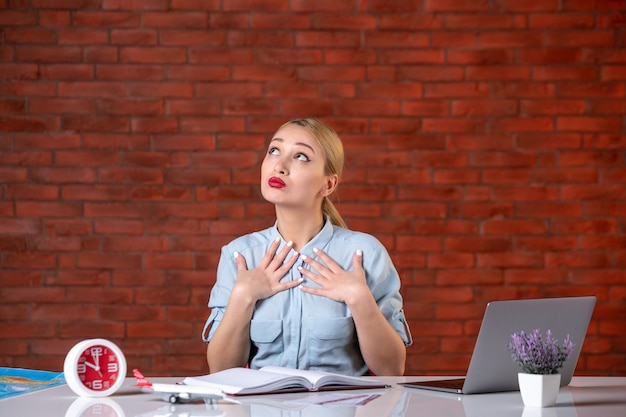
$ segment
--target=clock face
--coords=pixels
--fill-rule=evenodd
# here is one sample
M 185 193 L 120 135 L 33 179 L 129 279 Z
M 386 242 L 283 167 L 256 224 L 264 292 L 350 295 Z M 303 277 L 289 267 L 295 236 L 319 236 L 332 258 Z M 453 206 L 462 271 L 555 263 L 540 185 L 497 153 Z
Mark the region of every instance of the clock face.
M 112 394 L 120 388 L 126 376 L 126 360 L 121 350 L 111 341 L 104 339 L 90 339 L 78 343 L 70 350 L 65 359 L 64 366 L 64 376 L 69 387 L 77 394 L 82 396 L 101 397 Z
M 96 391 L 104 391 L 114 386 L 116 381 L 121 377 L 120 372 L 120 363 L 117 355 L 108 347 L 104 345 L 90 345 L 78 356 L 77 371 L 79 375 L 79 380 L 89 389 Z

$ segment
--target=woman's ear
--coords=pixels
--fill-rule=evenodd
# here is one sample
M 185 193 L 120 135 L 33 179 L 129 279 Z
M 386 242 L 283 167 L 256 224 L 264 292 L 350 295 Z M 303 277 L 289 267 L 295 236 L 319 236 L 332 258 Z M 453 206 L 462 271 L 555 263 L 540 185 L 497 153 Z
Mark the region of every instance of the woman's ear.
M 338 184 L 338 176 L 336 175 L 330 175 L 326 177 L 326 178 L 324 186 L 322 190 L 322 195 L 323 197 L 327 197 L 331 195 L 335 190 Z

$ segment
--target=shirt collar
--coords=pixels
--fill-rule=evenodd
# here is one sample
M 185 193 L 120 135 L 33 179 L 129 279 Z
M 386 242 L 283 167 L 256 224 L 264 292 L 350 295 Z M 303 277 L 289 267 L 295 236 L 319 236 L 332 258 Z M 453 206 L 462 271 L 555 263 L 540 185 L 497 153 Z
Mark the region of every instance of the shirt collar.
M 334 226 L 328 217 L 325 216 L 325 221 L 323 226 L 319 233 L 310 240 L 300 252 L 306 255 L 311 257 L 315 256 L 313 249 L 314 248 L 322 249 L 323 250 L 331 239 L 334 233 Z M 280 236 L 278 228 L 278 224 L 277 220 L 272 228 L 272 232 L 275 233 L 275 236 Z

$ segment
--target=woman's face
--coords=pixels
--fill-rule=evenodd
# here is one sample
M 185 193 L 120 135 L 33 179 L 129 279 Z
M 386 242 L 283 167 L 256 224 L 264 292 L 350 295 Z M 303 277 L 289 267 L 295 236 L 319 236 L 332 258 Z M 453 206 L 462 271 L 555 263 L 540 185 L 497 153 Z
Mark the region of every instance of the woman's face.
M 322 148 L 308 129 L 294 124 L 288 124 L 277 131 L 270 142 L 261 169 L 261 189 L 263 197 L 269 202 L 287 207 L 300 208 L 310 208 L 321 207 L 321 200 L 332 192 L 336 183 L 335 176 L 325 175 L 325 156 Z

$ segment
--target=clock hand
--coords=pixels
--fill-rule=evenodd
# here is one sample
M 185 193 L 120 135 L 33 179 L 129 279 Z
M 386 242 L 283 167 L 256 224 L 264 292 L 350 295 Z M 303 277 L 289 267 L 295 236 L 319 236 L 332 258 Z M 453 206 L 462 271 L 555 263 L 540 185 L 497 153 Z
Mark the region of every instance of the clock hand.
M 100 371 L 100 367 L 91 363 L 87 361 L 85 361 L 85 365 L 89 367 L 90 367 L 96 371 L 102 376 L 102 373 Z

